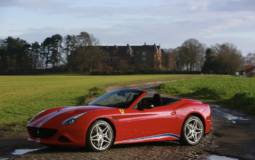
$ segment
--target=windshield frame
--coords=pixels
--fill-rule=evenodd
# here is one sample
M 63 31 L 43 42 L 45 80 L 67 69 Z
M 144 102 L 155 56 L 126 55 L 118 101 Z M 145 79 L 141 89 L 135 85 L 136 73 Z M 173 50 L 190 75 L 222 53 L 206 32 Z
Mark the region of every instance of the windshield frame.
M 115 108 L 126 109 L 130 107 L 144 92 L 144 91 L 136 89 L 122 89 L 120 90 L 116 90 L 109 92 L 106 93 L 100 96 L 88 103 L 88 105 L 99 106 L 110 107 Z M 100 104 L 100 100 L 101 101 L 108 98 L 114 94 L 120 93 L 121 92 L 128 92 L 132 93 L 133 91 L 133 94 L 138 94 L 129 101 L 125 102 L 124 101 L 122 105 L 118 104 L 120 105 L 114 104 L 116 105 L 106 105 Z

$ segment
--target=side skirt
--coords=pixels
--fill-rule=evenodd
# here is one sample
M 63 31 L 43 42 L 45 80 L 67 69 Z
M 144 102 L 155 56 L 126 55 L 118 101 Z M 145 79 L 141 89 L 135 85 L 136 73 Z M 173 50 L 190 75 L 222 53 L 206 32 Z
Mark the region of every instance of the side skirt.
M 131 139 L 119 141 L 116 141 L 115 144 L 122 144 L 131 143 L 146 142 L 160 141 L 167 140 L 178 140 L 181 138 L 177 135 L 169 133 L 164 133 L 166 134 L 162 134 L 150 136 L 143 137 Z

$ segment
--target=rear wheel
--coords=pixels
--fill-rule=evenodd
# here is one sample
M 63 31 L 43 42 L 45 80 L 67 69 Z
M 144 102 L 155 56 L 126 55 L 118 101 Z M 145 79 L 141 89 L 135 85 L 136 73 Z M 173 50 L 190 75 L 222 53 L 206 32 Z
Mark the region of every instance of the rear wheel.
M 114 132 L 111 125 L 107 122 L 103 120 L 99 120 L 95 122 L 90 126 L 90 127 L 87 134 L 87 145 L 91 150 L 96 151 L 102 151 L 106 150 L 111 147 L 112 143 L 113 145 L 114 137 Z
M 182 131 L 182 142 L 189 145 L 194 145 L 198 144 L 201 140 L 204 134 L 204 127 L 203 123 L 199 117 L 195 116 L 190 116 L 185 122 Z

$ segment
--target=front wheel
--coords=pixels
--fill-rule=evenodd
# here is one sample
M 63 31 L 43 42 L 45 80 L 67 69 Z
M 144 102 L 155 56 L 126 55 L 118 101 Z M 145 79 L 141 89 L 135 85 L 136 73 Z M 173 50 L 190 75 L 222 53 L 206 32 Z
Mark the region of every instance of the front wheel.
M 198 144 L 201 140 L 204 134 L 204 127 L 203 123 L 199 117 L 195 116 L 190 116 L 185 122 L 183 127 L 182 134 L 182 142 L 189 145 L 194 145 Z
M 114 137 L 114 132 L 111 125 L 107 122 L 103 120 L 98 120 L 92 124 L 88 130 L 87 135 L 87 144 L 90 149 L 94 151 L 102 151 L 106 150 L 111 147 L 112 143 L 113 145 Z

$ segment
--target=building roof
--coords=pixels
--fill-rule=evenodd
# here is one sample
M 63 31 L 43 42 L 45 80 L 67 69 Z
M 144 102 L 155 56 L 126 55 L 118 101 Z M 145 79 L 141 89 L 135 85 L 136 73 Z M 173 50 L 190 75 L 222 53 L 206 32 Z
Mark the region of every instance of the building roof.
M 244 68 L 244 72 L 249 73 L 247 72 L 251 72 L 255 70 L 255 65 L 245 65 Z

